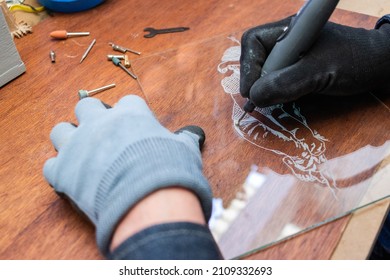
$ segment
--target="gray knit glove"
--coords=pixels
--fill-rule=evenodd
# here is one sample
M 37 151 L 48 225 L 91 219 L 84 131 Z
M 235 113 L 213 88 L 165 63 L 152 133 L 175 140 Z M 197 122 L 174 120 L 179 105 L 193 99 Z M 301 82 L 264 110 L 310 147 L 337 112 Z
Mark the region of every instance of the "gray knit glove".
M 122 98 L 114 108 L 108 109 L 98 99 L 88 98 L 79 101 L 76 107 L 76 115 L 79 123 L 78 127 L 68 123 L 60 123 L 53 128 L 50 136 L 53 144 L 58 153 L 57 157 L 49 159 L 44 166 L 44 176 L 57 193 L 68 198 L 75 206 L 91 220 L 96 227 L 97 244 L 104 255 L 108 253 L 111 238 L 117 224 L 133 205 L 146 196 L 156 190 L 171 186 L 181 186 L 194 192 L 199 198 L 206 220 L 210 217 L 212 196 L 210 187 L 202 172 L 202 164 L 199 146 L 200 136 L 185 129 L 176 134 L 170 132 L 159 123 L 144 101 L 139 96 L 127 96 Z

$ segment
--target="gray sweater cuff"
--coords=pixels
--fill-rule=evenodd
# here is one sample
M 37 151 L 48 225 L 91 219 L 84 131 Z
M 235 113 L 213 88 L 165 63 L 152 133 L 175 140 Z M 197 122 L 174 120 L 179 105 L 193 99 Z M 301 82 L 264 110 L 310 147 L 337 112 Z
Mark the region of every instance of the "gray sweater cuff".
M 114 163 L 104 176 L 100 183 L 96 199 L 96 204 L 95 214 L 98 215 L 98 222 L 96 226 L 96 233 L 97 243 L 102 253 L 105 255 L 109 252 L 109 247 L 112 235 L 118 223 L 134 204 L 154 191 L 160 189 L 172 186 L 181 186 L 194 192 L 198 197 L 201 204 L 206 221 L 210 218 L 212 194 L 208 183 L 202 172 L 202 164 L 200 152 L 196 152 L 183 142 L 168 138 L 154 138 L 140 141 L 129 146 L 125 150 Z

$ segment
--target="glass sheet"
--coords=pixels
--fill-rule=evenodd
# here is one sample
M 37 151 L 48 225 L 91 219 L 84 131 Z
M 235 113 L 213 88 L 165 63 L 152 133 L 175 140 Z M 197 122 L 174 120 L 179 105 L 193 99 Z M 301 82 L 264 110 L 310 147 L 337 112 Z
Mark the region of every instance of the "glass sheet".
M 339 97 L 309 96 L 292 103 L 259 109 L 243 120 L 239 128 L 234 126 L 234 119 L 240 116 L 245 100 L 238 94 L 240 44 L 238 38 L 242 37 L 238 32 L 227 37 L 219 37 L 198 43 L 189 44 L 177 49 L 134 60 L 133 68 L 139 78 L 140 84 L 150 106 L 162 124 L 173 131 L 183 126 L 191 124 L 202 126 L 206 133 L 206 142 L 203 152 L 204 172 L 210 183 L 216 200 L 214 214 L 210 226 L 225 258 L 235 258 L 340 217 L 358 208 L 390 195 L 390 128 L 389 109 L 370 94 L 352 97 Z

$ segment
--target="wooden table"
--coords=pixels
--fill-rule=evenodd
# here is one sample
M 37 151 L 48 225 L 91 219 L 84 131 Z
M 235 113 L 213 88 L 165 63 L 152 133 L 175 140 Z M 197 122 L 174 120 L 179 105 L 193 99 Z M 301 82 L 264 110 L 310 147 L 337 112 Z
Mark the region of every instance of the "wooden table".
M 74 14 L 56 14 L 37 25 L 31 35 L 15 42 L 28 72 L 0 89 L 1 114 L 0 123 L 2 129 L 0 153 L 0 229 L 0 259 L 101 259 L 96 247 L 93 227 L 77 215 L 69 205 L 55 194 L 43 178 L 42 169 L 44 162 L 55 154 L 49 139 L 51 128 L 60 121 L 75 121 L 74 107 L 78 100 L 77 93 L 79 89 L 93 89 L 115 81 L 117 87 L 98 96 L 104 103 L 113 104 L 126 94 L 131 93 L 139 95 L 147 100 L 162 122 L 169 127 L 169 121 L 159 113 L 160 104 L 143 90 L 142 76 L 138 83 L 103 58 L 112 51 L 108 43 L 113 42 L 142 52 L 141 57 L 129 54 L 134 61 L 150 58 L 166 51 L 178 49 L 191 43 L 198 43 L 216 37 L 226 36 L 235 31 L 241 31 L 253 26 L 283 18 L 296 12 L 301 5 L 302 1 L 255 1 L 245 0 L 217 1 L 171 1 L 109 0 L 93 10 Z M 260 259 L 329 259 L 349 220 L 348 216 L 340 219 L 248 257 Z M 355 26 L 370 28 L 375 25 L 377 19 L 359 14 L 337 10 L 332 17 L 333 21 Z M 191 26 L 191 31 L 178 34 L 168 34 L 149 39 L 143 38 L 143 29 L 149 26 L 158 27 Z M 48 35 L 52 30 L 65 29 L 69 31 L 90 31 L 92 36 L 61 41 L 51 40 Z M 210 165 L 214 160 L 207 155 L 212 147 L 210 143 L 204 152 L 205 172 L 210 179 L 214 192 L 223 196 L 219 182 Z M 81 56 L 94 37 L 98 41 L 83 63 L 79 63 Z M 247 174 L 247 167 L 237 167 L 237 182 L 242 182 Z M 57 62 L 52 64 L 49 58 L 50 49 L 57 53 Z M 236 190 L 230 186 L 227 196 L 231 198 Z M 348 150 L 347 142 L 344 148 Z

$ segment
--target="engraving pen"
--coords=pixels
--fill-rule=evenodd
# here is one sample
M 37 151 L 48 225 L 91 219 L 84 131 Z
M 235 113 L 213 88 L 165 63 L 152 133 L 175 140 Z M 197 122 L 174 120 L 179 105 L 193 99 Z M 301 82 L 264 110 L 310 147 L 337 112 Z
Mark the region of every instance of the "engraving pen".
M 280 36 L 271 52 L 264 63 L 262 70 L 261 77 L 273 71 L 278 70 L 291 65 L 298 61 L 309 49 L 317 39 L 320 32 L 338 4 L 339 0 L 311 0 L 306 2 L 298 12 L 292 19 L 289 25 Z M 256 106 L 249 98 L 243 108 L 244 112 L 239 119 L 235 121 L 235 125 L 238 126 L 247 113 L 252 113 Z

